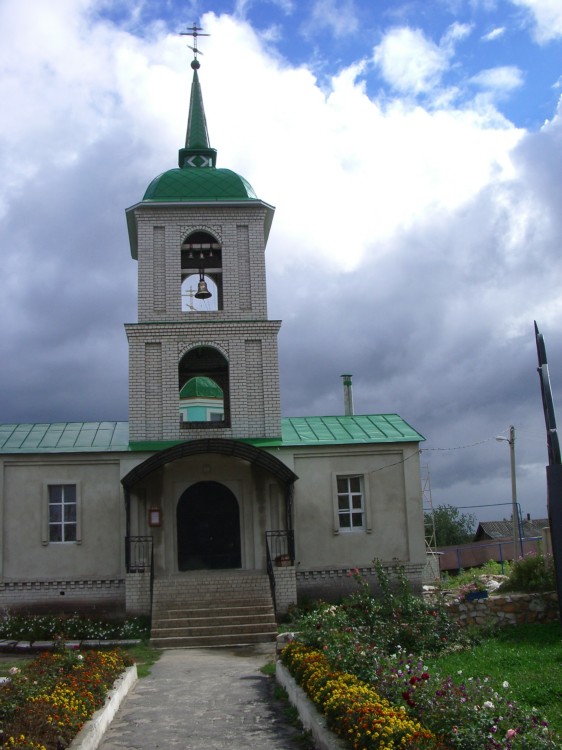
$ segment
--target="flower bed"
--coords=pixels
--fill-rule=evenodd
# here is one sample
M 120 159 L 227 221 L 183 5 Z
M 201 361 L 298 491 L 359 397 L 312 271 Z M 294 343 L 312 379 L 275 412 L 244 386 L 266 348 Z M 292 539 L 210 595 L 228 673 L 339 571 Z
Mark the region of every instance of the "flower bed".
M 4 639 L 28 641 L 73 640 L 79 641 L 98 640 L 121 640 L 146 638 L 149 634 L 149 622 L 147 617 L 135 617 L 124 620 L 112 621 L 95 619 L 77 614 L 56 615 L 52 614 L 36 615 L 24 615 L 12 614 L 8 612 L 0 616 L 0 638 Z
M 120 651 L 89 651 L 83 654 L 73 651 L 44 653 L 21 669 L 12 668 L 10 681 L 0 686 L 0 750 L 60 750 L 67 747 L 93 713 L 104 704 L 106 694 L 117 678 L 131 663 L 130 659 Z
M 290 643 L 283 651 L 281 657 L 282 661 L 309 697 L 326 717 L 329 728 L 350 743 L 355 750 L 379 750 L 401 747 L 420 750 L 441 747 L 434 735 L 408 716 L 404 708 L 396 708 L 380 697 L 372 687 L 352 675 L 331 671 L 326 657 L 321 653 L 297 643 Z

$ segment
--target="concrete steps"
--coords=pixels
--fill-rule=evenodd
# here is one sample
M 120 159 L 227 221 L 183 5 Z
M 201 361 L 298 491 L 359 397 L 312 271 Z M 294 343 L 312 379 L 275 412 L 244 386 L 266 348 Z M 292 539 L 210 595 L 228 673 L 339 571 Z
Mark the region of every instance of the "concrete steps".
M 151 643 L 158 648 L 212 647 L 253 644 L 274 641 L 277 630 L 268 576 L 264 574 L 238 571 L 193 571 L 166 579 L 154 580 Z

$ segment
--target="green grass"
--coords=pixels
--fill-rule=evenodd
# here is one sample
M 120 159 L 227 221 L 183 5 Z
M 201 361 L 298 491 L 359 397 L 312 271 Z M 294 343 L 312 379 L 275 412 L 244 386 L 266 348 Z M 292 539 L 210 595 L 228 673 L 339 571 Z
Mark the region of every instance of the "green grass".
M 9 670 L 13 667 L 21 668 L 26 663 L 30 661 L 36 655 L 25 655 L 5 653 L 0 653 L 0 677 L 9 677 Z
M 264 675 L 272 677 L 275 677 L 276 673 L 276 666 L 275 662 L 268 662 L 260 668 L 260 670 Z
M 145 677 L 149 675 L 153 664 L 157 662 L 161 655 L 162 651 L 151 646 L 146 642 L 141 642 L 140 644 L 133 646 L 129 646 L 124 649 L 135 662 L 139 678 Z
M 428 666 L 444 675 L 457 675 L 461 670 L 463 680 L 473 677 L 489 677 L 493 684 L 501 685 L 506 680 L 512 689 L 514 698 L 519 704 L 535 708 L 546 718 L 555 731 L 562 734 L 562 713 L 560 709 L 562 702 L 562 631 L 559 622 L 545 624 L 538 624 L 509 627 L 475 645 L 469 650 L 426 659 Z

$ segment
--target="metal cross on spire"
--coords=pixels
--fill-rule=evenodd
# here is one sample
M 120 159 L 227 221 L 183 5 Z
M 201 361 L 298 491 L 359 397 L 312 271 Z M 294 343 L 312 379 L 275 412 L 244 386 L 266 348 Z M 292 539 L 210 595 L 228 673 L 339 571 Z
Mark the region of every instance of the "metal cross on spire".
M 194 40 L 193 46 L 187 45 L 194 53 L 195 60 L 197 60 L 197 54 L 204 54 L 197 48 L 197 40 L 198 36 L 210 36 L 209 34 L 201 33 L 203 28 L 196 26 L 198 25 L 194 22 L 192 28 L 188 27 L 187 31 L 179 33 L 181 34 L 179 35 L 192 36 Z

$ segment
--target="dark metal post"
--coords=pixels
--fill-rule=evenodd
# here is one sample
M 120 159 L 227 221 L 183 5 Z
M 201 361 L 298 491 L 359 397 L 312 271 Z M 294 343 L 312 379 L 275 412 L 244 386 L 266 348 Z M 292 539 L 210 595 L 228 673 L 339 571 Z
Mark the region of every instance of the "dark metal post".
M 562 463 L 560 445 L 557 428 L 544 340 L 535 321 L 535 335 L 539 365 L 538 369 L 546 428 L 549 464 L 546 468 L 547 478 L 547 497 L 548 513 L 557 588 L 559 616 L 562 625 Z

